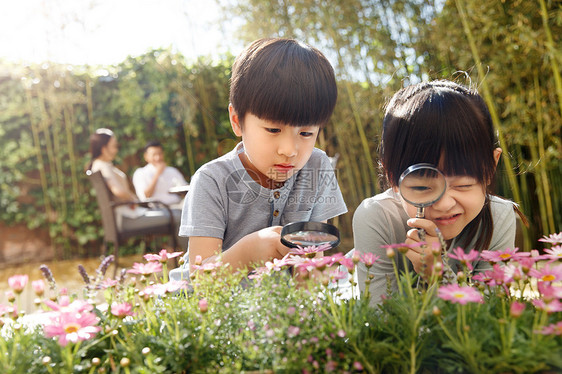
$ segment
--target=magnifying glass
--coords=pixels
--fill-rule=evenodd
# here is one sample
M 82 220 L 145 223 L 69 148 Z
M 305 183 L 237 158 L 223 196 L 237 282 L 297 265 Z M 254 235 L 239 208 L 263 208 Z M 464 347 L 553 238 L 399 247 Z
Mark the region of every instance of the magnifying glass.
M 311 246 L 319 246 L 325 244 L 329 244 L 331 248 L 335 248 L 340 242 L 340 234 L 338 228 L 330 224 L 321 222 L 310 222 L 300 221 L 287 224 L 282 228 L 281 235 L 281 242 L 286 246 L 292 248 Z
M 446 183 L 445 176 L 433 165 L 425 163 L 420 163 L 408 167 L 401 175 L 399 181 L 399 190 L 403 199 L 410 204 L 417 207 L 416 218 L 425 218 L 424 208 L 430 206 L 438 201 L 443 195 L 446 189 Z

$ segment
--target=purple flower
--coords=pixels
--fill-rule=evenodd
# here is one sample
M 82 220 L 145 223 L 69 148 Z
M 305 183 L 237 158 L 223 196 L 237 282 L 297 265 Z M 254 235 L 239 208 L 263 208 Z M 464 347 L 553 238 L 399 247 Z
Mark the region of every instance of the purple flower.
M 463 305 L 469 302 L 474 302 L 483 303 L 483 298 L 479 291 L 474 288 L 466 286 L 462 287 L 456 284 L 453 284 L 440 287 L 438 291 L 438 295 L 441 299 L 450 301 L 453 303 L 458 303 Z

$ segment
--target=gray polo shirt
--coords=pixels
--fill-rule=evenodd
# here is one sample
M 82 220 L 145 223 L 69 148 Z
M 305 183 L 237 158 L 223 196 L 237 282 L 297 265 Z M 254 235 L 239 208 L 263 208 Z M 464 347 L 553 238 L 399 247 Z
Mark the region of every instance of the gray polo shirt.
M 189 190 L 184 204 L 179 235 L 188 237 L 193 236 L 215 237 L 223 240 L 223 251 L 229 248 L 246 235 L 270 226 L 282 225 L 297 221 L 324 221 L 347 212 L 347 208 L 343 199 L 336 177 L 336 173 L 324 151 L 314 148 L 309 160 L 303 168 L 286 181 L 282 187 L 277 189 L 267 189 L 253 180 L 244 167 L 238 156 L 244 149 L 240 142 L 231 152 L 202 166 L 192 177 Z

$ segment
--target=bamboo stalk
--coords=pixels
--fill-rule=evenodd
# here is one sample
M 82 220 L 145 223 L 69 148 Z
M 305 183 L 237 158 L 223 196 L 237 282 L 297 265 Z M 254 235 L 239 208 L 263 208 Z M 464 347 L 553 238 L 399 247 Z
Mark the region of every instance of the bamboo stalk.
M 25 89 L 27 103 L 34 146 L 34 149 L 36 154 L 41 185 L 47 220 L 50 221 L 52 216 L 53 217 L 51 204 L 48 193 L 48 184 L 45 171 L 45 165 L 40 145 L 39 126 L 35 120 L 33 112 L 32 97 L 30 89 Z
M 74 143 L 72 131 L 73 123 L 73 117 L 71 114 L 72 109 L 72 105 L 68 104 L 66 108 L 63 108 L 63 112 L 65 125 L 65 130 L 68 149 L 68 153 L 70 164 L 71 177 L 72 185 L 72 195 L 74 204 L 78 206 L 79 200 L 79 187 L 76 167 L 77 163 L 75 155 Z
M 475 61 L 479 76 L 485 77 L 485 75 L 477 48 L 476 43 L 469 25 L 467 16 L 461 0 L 455 0 L 456 6 L 458 10 L 465 34 L 469 43 L 472 55 Z M 500 122 L 492 96 L 486 80 L 482 78 L 482 93 L 489 109 L 493 124 L 497 132 L 501 148 L 507 151 L 508 148 L 504 138 Z M 513 171 L 513 167 L 509 157 L 503 157 L 506 167 L 506 172 L 514 199 L 517 203 L 521 201 L 520 191 Z
M 56 172 L 56 165 L 52 142 L 49 129 L 49 116 L 46 108 L 45 101 L 42 91 L 38 89 L 37 94 L 40 110 L 41 115 L 40 126 L 40 131 L 42 131 L 44 135 L 45 144 L 48 162 L 49 164 L 49 170 L 52 174 Z M 54 181 L 55 187 L 58 181 L 55 177 Z M 47 182 L 49 179 L 47 177 Z
M 544 136 L 542 114 L 540 88 L 538 74 L 538 72 L 535 68 L 534 75 L 534 87 L 536 110 L 537 132 L 538 145 L 539 159 L 542 161 L 539 166 L 540 175 L 541 179 L 542 191 L 544 195 L 546 214 L 547 225 L 543 227 L 543 230 L 548 229 L 550 234 L 554 232 L 554 217 L 552 207 L 552 202 L 550 196 L 550 190 L 548 178 L 546 171 L 545 161 L 547 162 L 545 155 L 544 142 Z
M 91 84 L 90 78 L 89 75 L 86 79 L 86 95 L 87 113 L 89 132 L 91 134 L 93 134 L 95 130 L 94 127 L 93 106 L 93 100 Z
M 552 70 L 555 83 L 558 100 L 558 105 L 561 117 L 562 117 L 562 81 L 556 55 L 556 51 L 557 51 L 552 35 L 548 22 L 548 14 L 545 2 L 544 0 L 540 0 L 541 14 L 543 25 L 545 31 L 546 39 L 546 45 L 550 55 L 550 63 Z

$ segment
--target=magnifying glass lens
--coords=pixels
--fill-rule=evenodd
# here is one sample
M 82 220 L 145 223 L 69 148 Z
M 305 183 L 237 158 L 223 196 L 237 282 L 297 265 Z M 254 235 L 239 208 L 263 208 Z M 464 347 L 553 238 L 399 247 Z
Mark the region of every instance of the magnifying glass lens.
M 430 206 L 439 200 L 445 191 L 446 187 L 446 183 L 444 175 L 437 169 L 433 166 L 429 164 L 417 164 L 410 167 L 401 175 L 399 185 L 399 191 L 404 200 L 418 208 Z
M 288 247 L 292 248 L 311 246 L 319 246 L 325 244 L 329 244 L 331 248 L 335 248 L 340 243 L 340 236 L 339 231 L 335 226 L 321 222 L 294 222 L 284 226 L 281 233 L 281 242 Z

